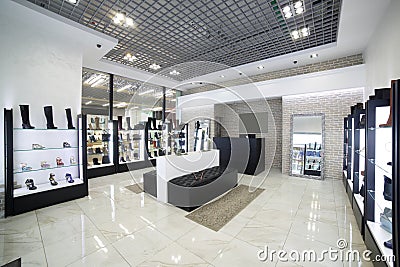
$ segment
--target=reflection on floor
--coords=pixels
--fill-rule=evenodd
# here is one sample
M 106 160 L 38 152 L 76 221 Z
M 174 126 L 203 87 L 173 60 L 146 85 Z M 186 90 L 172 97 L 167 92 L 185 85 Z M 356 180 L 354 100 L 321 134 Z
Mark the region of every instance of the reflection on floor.
M 218 232 L 210 230 L 184 217 L 187 212 L 169 205 L 161 204 L 144 193 L 136 194 L 124 187 L 140 181 L 142 171 L 120 174 L 89 180 L 90 196 L 85 198 L 31 212 L 10 218 L 0 220 L 0 265 L 21 256 L 24 266 L 161 266 L 176 265 L 199 266 L 363 266 L 373 266 L 369 263 L 347 263 L 326 261 L 322 263 L 301 262 L 293 263 L 277 262 L 262 262 L 257 259 L 258 251 L 268 245 L 268 249 L 300 250 L 313 249 L 317 252 L 336 246 L 338 238 L 346 239 L 350 248 L 363 251 L 365 246 L 359 232 L 342 184 L 340 180 L 331 180 L 321 181 L 290 177 L 273 169 L 265 180 L 263 173 L 254 179 L 245 175 L 239 183 L 256 185 L 260 184 L 265 191 Z

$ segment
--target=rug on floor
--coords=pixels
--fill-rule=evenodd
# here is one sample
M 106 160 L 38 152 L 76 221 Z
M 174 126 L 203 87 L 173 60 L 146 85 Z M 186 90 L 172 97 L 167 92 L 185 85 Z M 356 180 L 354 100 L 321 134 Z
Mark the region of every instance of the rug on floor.
M 259 195 L 265 190 L 261 188 L 254 189 L 252 187 L 250 191 L 249 186 L 243 185 L 239 185 L 221 197 L 213 201 L 206 204 L 190 213 L 186 217 L 197 223 L 198 223 L 214 231 L 218 231 L 232 219 L 249 204 Z
M 139 184 L 135 184 L 124 187 L 131 191 L 137 194 L 144 192 L 143 189 L 143 183 L 137 183 Z

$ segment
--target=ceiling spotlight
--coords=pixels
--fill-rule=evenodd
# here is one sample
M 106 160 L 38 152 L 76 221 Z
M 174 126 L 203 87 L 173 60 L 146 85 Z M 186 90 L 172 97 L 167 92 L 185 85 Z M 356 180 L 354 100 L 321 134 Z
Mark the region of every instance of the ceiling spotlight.
M 264 69 L 264 66 L 262 65 L 260 65 L 257 67 L 259 70 Z
M 226 77 L 224 75 L 220 75 L 221 79 L 222 78 Z
M 294 6 L 296 9 L 301 8 L 303 4 L 302 1 L 297 1 L 294 5 Z
M 309 29 L 306 27 L 305 27 L 301 29 L 302 35 L 304 37 L 308 36 L 309 34 Z
M 89 101 L 85 103 L 85 105 L 89 105 L 93 103 L 93 101 Z
M 80 0 L 68 0 L 67 2 L 71 3 L 72 4 L 77 5 L 79 1 Z
M 304 9 L 301 7 L 296 9 L 296 14 L 300 14 L 303 13 Z
M 128 61 L 130 62 L 134 62 L 132 61 L 137 60 L 137 57 L 128 52 L 124 57 L 123 59 Z
M 118 11 L 116 15 L 112 19 L 115 24 L 126 27 L 132 27 L 134 26 L 134 22 L 132 18 L 127 17 L 125 12 Z
M 281 10 L 285 13 L 287 13 L 291 11 L 291 9 L 289 5 L 287 6 L 286 6 Z
M 289 18 L 292 17 L 293 13 L 292 15 L 292 12 L 289 12 L 285 13 L 285 18 Z
M 181 73 L 176 70 L 174 70 L 169 73 L 171 75 L 175 75 L 175 76 L 180 74 Z
M 150 65 L 149 68 L 155 70 L 157 70 L 161 68 L 161 66 L 155 63 L 154 63 Z
M 296 40 L 300 38 L 301 37 L 306 37 L 310 35 L 310 32 L 308 27 L 304 27 L 300 30 L 295 30 L 291 32 L 291 34 L 292 38 Z
M 310 58 L 317 58 L 318 56 L 318 54 L 316 53 L 314 53 L 310 55 Z

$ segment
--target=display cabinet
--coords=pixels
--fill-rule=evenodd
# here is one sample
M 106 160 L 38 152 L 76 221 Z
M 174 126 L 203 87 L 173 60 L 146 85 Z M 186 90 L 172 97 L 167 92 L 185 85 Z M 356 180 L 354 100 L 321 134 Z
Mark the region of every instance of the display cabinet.
M 347 161 L 348 145 L 348 134 L 349 136 L 348 127 L 348 119 L 346 116 L 344 119 L 344 125 L 343 130 L 344 128 L 343 135 L 343 141 L 344 139 L 343 148 L 343 183 L 346 188 L 347 182 L 347 171 L 348 165 Z
M 352 107 L 352 114 L 348 115 L 347 119 L 348 123 L 348 138 L 347 165 L 347 174 L 346 191 L 350 202 L 352 205 L 353 197 L 353 164 L 354 150 L 353 143 L 355 130 L 354 132 L 354 120 L 353 115 L 354 107 Z
M 155 157 L 162 156 L 166 154 L 166 150 L 168 139 L 169 138 L 165 138 L 165 133 L 163 133 L 163 127 L 162 120 L 158 120 L 155 118 L 149 118 L 145 128 L 145 144 L 147 157 L 154 166 L 155 164 Z
M 352 160 L 352 186 L 353 190 L 352 201 L 353 205 L 352 206 L 355 217 L 359 228 L 363 236 L 364 233 L 364 198 L 365 194 L 362 190 L 364 183 L 365 156 L 365 109 L 363 109 L 363 105 L 360 103 L 355 106 L 353 114 L 353 141 L 352 145 L 354 152 Z
M 116 173 L 116 162 L 115 158 L 117 157 L 115 147 L 117 144 L 115 141 L 116 135 L 116 121 L 110 121 L 106 115 L 85 115 L 87 119 L 87 124 L 85 128 L 86 143 L 85 147 L 87 160 L 88 178 L 91 178 Z
M 322 147 L 320 143 L 314 142 L 316 143 L 310 143 L 305 146 L 305 155 L 304 170 L 304 174 L 307 175 L 317 176 L 321 176 L 321 163 L 322 157 L 321 153 L 322 151 Z
M 188 143 L 187 139 L 188 135 L 188 126 L 187 124 L 183 124 L 178 126 L 170 132 L 170 140 L 169 145 L 171 148 L 171 152 L 178 155 L 183 154 L 188 152 Z
M 208 150 L 212 148 L 212 144 L 210 137 L 210 120 L 200 120 L 202 121 L 197 121 L 195 122 L 194 133 L 194 143 L 193 150 L 195 151 L 199 151 Z
M 15 127 L 13 123 L 13 109 L 4 109 L 5 132 L 4 139 L 6 172 L 5 173 L 5 216 L 15 215 L 63 202 L 79 198 L 88 195 L 88 190 L 86 170 L 84 166 L 86 163 L 83 154 L 82 126 L 85 126 L 85 120 L 80 115 L 78 119 L 77 129 L 65 129 L 61 128 L 55 129 L 43 129 L 39 128 L 25 129 Z
M 392 182 L 393 174 L 392 167 L 393 131 L 392 127 L 379 127 L 387 122 L 390 112 L 390 104 L 389 99 L 376 99 L 367 101 L 366 150 L 365 154 L 366 158 L 365 201 L 364 205 L 366 225 L 365 230 L 365 241 L 367 246 L 373 253 L 388 256 L 393 255 L 393 250 L 387 246 L 394 236 L 392 213 L 394 206 L 392 191 Z M 386 263 L 382 262 L 375 266 L 393 266 L 393 262 L 387 261 Z

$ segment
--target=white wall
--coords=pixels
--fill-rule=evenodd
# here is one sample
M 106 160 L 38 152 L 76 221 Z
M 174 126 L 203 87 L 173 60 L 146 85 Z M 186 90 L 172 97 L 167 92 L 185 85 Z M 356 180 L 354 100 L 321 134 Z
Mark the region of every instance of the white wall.
M 0 139 L 4 141 L 4 121 L 3 108 L 14 108 L 14 127 L 21 128 L 21 118 L 19 108 L 19 104 L 30 104 L 30 122 L 37 128 L 46 128 L 46 122 L 43 107 L 47 105 L 53 105 L 54 124 L 60 128 L 67 128 L 65 108 L 71 107 L 75 127 L 76 125 L 76 115 L 80 113 L 81 107 L 82 62 L 84 55 L 89 55 L 92 48 L 92 56 L 101 57 L 103 52 L 96 50 L 96 41 L 107 47 L 112 47 L 115 41 L 92 32 L 87 32 L 81 27 L 74 27 L 65 22 L 38 12 L 38 7 L 28 2 L 19 3 L 12 1 L 0 1 L 0 34 L 1 38 L 0 61 L 0 105 L 1 109 L 0 124 Z M 0 184 L 4 184 L 4 165 L 3 160 L 0 164 Z M 0 141 L 0 159 L 4 157 L 4 142 Z
M 365 99 L 372 94 L 375 88 L 379 88 L 390 87 L 390 81 L 393 79 L 400 79 L 400 52 L 399 48 L 400 40 L 400 30 L 399 32 L 400 18 L 399 14 L 400 8 L 400 0 L 392 0 L 388 8 L 386 13 L 379 24 L 368 43 L 368 45 L 364 55 L 366 66 L 367 84 L 365 92 Z

